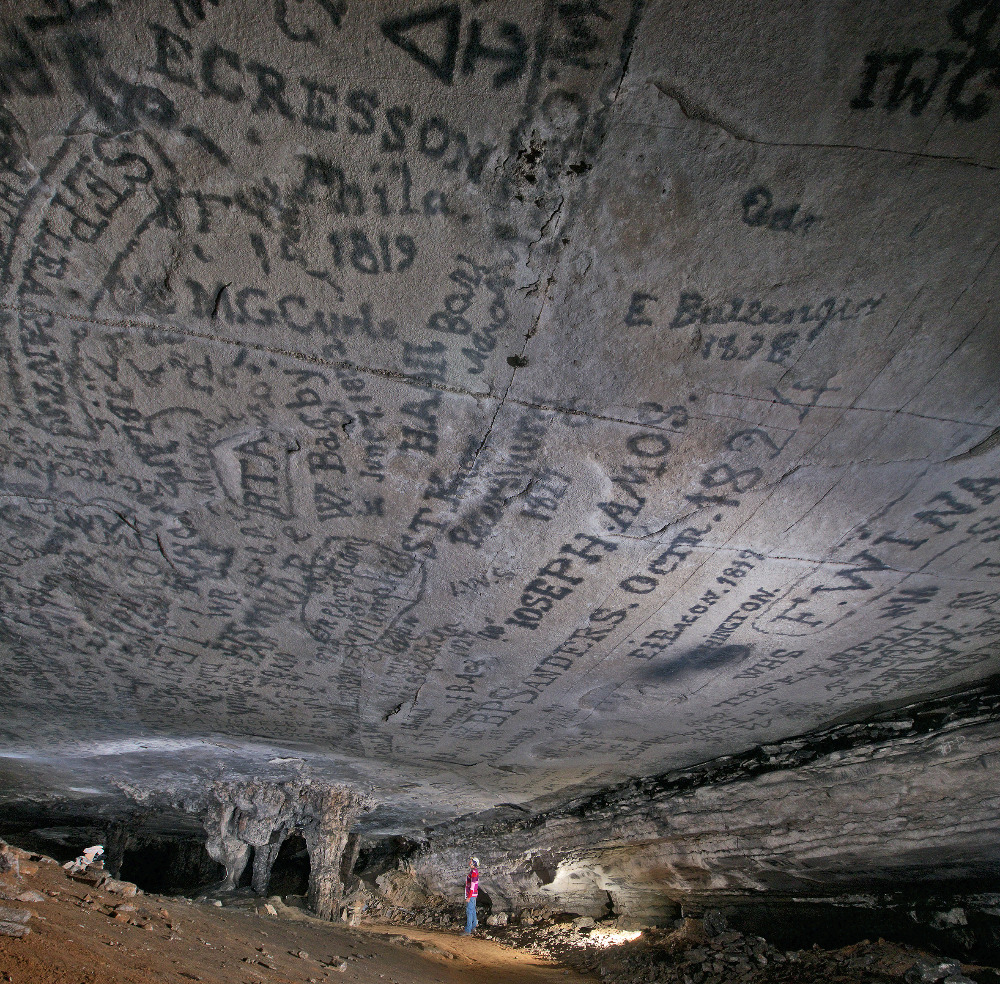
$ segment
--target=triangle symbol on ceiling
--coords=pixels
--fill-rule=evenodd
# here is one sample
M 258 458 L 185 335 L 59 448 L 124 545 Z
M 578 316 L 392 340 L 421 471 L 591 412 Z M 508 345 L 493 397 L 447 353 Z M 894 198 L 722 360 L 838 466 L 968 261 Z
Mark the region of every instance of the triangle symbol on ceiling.
M 405 51 L 416 61 L 430 70 L 434 76 L 447 85 L 452 85 L 456 65 L 460 38 L 461 12 L 458 3 L 445 3 L 382 21 L 380 26 L 383 34 L 388 40 Z

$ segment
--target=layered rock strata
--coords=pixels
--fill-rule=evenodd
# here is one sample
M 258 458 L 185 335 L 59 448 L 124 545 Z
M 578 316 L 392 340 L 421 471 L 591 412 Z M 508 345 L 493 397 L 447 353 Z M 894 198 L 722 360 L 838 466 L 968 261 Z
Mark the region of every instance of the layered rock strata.
M 760 891 L 796 893 L 932 881 L 946 872 L 952 879 L 995 880 L 1000 866 L 1000 792 L 995 779 L 1000 762 L 1000 698 L 994 682 L 957 697 L 908 707 L 862 724 L 845 725 L 684 770 L 624 784 L 540 815 L 498 813 L 431 830 L 426 844 L 405 861 L 385 886 L 455 896 L 470 852 L 482 858 L 482 883 L 496 911 L 544 905 L 596 916 L 608 913 L 650 920 L 676 915 L 678 901 L 693 905 Z

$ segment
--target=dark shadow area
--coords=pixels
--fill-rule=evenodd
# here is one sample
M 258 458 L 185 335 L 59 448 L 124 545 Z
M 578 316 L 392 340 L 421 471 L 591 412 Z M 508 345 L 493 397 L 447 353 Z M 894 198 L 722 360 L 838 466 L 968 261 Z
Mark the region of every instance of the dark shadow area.
M 308 889 L 310 862 L 305 840 L 300 834 L 293 833 L 283 842 L 273 866 L 267 891 L 267 895 L 277 895 L 283 897 L 287 895 L 305 895 Z
M 388 836 L 372 841 L 362 842 L 356 860 L 352 874 L 373 886 L 377 877 L 385 872 L 396 868 L 400 863 L 415 854 L 420 849 L 420 843 L 403 836 Z
M 249 889 L 252 888 L 253 868 L 255 849 L 250 847 L 245 868 L 242 873 L 236 887 Z
M 531 867 L 533 872 L 539 879 L 541 885 L 547 885 L 552 883 L 555 879 L 558 866 L 558 859 L 553 856 L 552 852 L 539 852 L 532 857 L 531 862 Z
M 102 837 L 103 831 L 96 828 L 83 828 L 79 830 L 68 829 L 62 830 L 41 829 L 25 830 L 5 830 L 0 834 L 6 841 L 23 849 L 50 857 L 62 864 L 75 859 L 89 846 L 103 842 Z
M 176 894 L 189 895 L 206 886 L 222 880 L 226 874 L 224 868 L 209 856 L 201 839 L 167 839 L 143 840 L 125 851 L 121 871 L 121 879 L 133 882 L 144 891 L 162 894 Z
M 477 917 L 480 922 L 484 922 L 487 917 L 492 914 L 493 908 L 493 904 L 491 898 L 487 892 L 480 887 L 477 899 Z
M 785 949 L 806 949 L 816 944 L 825 949 L 835 949 L 865 940 L 884 939 L 928 949 L 942 955 L 991 964 L 1000 963 L 1000 914 L 986 902 L 995 895 L 975 897 L 952 896 L 935 899 L 926 895 L 910 896 L 899 894 L 889 898 L 858 899 L 856 904 L 815 899 L 765 897 L 723 905 L 722 910 L 732 928 L 745 933 L 762 936 L 775 945 Z

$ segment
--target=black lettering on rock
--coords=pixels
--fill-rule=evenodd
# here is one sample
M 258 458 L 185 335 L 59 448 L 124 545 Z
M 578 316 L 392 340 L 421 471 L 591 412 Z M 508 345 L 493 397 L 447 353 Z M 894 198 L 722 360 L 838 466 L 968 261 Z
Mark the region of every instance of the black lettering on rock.
M 1000 478 L 987 477 L 979 478 L 966 477 L 959 480 L 955 483 L 958 487 L 968 492 L 980 501 L 984 505 L 992 504 L 1000 495 L 992 490 L 1000 486 Z
M 303 162 L 303 177 L 296 194 L 308 202 L 313 187 L 317 185 L 332 193 L 334 208 L 337 213 L 343 215 L 363 215 L 365 210 L 363 194 L 359 185 L 349 181 L 343 168 L 323 158 L 307 155 L 302 158 Z
M 241 68 L 241 62 L 238 54 L 213 43 L 202 55 L 201 64 L 201 78 L 206 91 L 209 95 L 218 96 L 232 103 L 242 100 L 245 96 L 245 92 L 240 85 L 232 83 L 226 84 L 218 79 L 220 61 L 225 64 L 231 72 L 239 72 Z
M 856 109 L 873 105 L 871 97 L 884 68 L 895 68 L 883 107 L 886 112 L 892 113 L 908 103 L 910 115 L 920 116 L 926 108 L 952 63 L 962 58 L 957 53 L 946 51 L 927 53 L 920 47 L 900 52 L 875 52 L 867 55 L 864 79 L 861 92 L 850 104 Z M 925 54 L 936 62 L 929 76 L 913 74 L 917 62 L 924 59 Z
M 933 497 L 928 504 L 942 501 L 946 505 L 942 508 L 924 510 L 915 514 L 915 518 L 927 524 L 935 526 L 941 531 L 952 531 L 958 524 L 958 520 L 948 520 L 947 517 L 971 514 L 975 511 L 975 507 L 959 500 L 951 491 L 944 491 Z
M 456 151 L 454 158 L 444 162 L 442 166 L 444 170 L 455 172 L 461 168 L 463 162 L 466 162 L 465 173 L 469 180 L 475 184 L 479 183 L 486 164 L 495 148 L 484 144 L 480 144 L 474 154 L 470 149 L 468 138 L 464 132 L 452 130 L 451 135 Z
M 375 112 L 379 104 L 379 98 L 377 93 L 372 91 L 354 90 L 347 95 L 345 102 L 349 110 L 353 114 L 348 121 L 348 129 L 350 133 L 358 135 L 374 134 L 376 127 Z
M 992 45 L 990 35 L 998 16 L 997 0 L 962 0 L 948 11 L 946 18 L 953 41 L 965 46 L 965 51 L 948 48 L 930 50 L 920 47 L 910 47 L 894 50 L 878 49 L 869 52 L 865 57 L 858 91 L 849 104 L 854 110 L 869 110 L 878 106 L 886 113 L 892 113 L 908 104 L 911 116 L 920 117 L 940 92 L 944 91 L 943 108 L 956 122 L 980 120 L 990 111 L 993 101 L 982 91 L 967 99 L 966 89 L 975 79 L 992 88 L 1000 87 L 1000 55 Z M 941 85 L 957 65 L 957 69 L 945 89 Z
M 630 327 L 651 326 L 653 323 L 644 310 L 646 302 L 658 300 L 656 296 L 648 293 L 634 292 L 631 297 L 629 306 L 624 321 L 625 325 Z
M 20 94 L 33 97 L 52 95 L 55 91 L 52 81 L 41 60 L 22 31 L 16 25 L 9 25 L 4 32 L 5 50 L 0 55 L 0 97 L 7 97 L 13 94 Z
M 657 587 L 658 583 L 656 579 L 648 576 L 640 575 L 634 575 L 620 582 L 620 587 L 627 592 L 637 594 L 644 594 L 652 592 Z
M 704 298 L 696 292 L 681 292 L 674 317 L 668 326 L 671 328 L 685 327 L 698 321 L 701 317 Z
M 775 231 L 789 232 L 806 234 L 813 225 L 819 221 L 818 217 L 810 213 L 799 214 L 801 206 L 796 204 L 774 209 L 772 193 L 765 186 L 759 185 L 749 190 L 742 198 L 742 221 L 749 226 L 766 228 Z
M 307 24 L 303 29 L 297 30 L 288 22 L 288 5 L 287 0 L 274 0 L 275 21 L 282 33 L 292 41 L 319 44 L 318 34 Z M 320 7 L 334 27 L 339 29 L 344 15 L 347 11 L 347 0 L 315 0 L 316 4 Z M 300 6 L 303 0 L 298 0 Z
M 588 70 L 593 69 L 599 65 L 592 56 L 603 49 L 605 43 L 599 32 L 600 28 L 612 22 L 612 15 L 604 6 L 592 0 L 574 0 L 556 5 L 557 20 L 549 48 L 551 57 L 564 64 Z
M 248 62 L 246 68 L 256 74 L 258 89 L 258 96 L 252 107 L 252 113 L 263 113 L 272 111 L 272 107 L 281 115 L 289 119 L 294 117 L 291 107 L 287 103 L 284 93 L 286 82 L 284 76 L 272 67 L 256 62 Z
M 432 457 L 436 455 L 438 443 L 437 418 L 435 411 L 440 407 L 441 392 L 435 392 L 424 400 L 402 404 L 401 413 L 423 425 L 418 427 L 405 425 L 402 428 L 402 440 L 399 446 L 400 450 L 414 450 Z
M 493 77 L 492 84 L 495 89 L 500 89 L 517 81 L 525 70 L 528 60 L 528 44 L 522 31 L 515 23 L 504 21 L 496 26 L 496 32 L 504 44 L 498 45 L 489 45 L 483 42 L 483 24 L 477 17 L 470 20 L 468 36 L 462 62 L 462 75 L 470 75 L 475 72 L 477 62 L 482 59 L 497 62 L 501 65 Z
M 195 317 L 206 318 L 213 320 L 219 316 L 220 310 L 226 322 L 233 323 L 234 316 L 228 295 L 229 284 L 218 284 L 214 290 L 208 292 L 203 285 L 189 278 L 185 282 L 192 295 L 193 313 Z
M 337 128 L 336 117 L 331 108 L 338 104 L 338 95 L 335 87 L 302 77 L 300 83 L 306 93 L 306 111 L 302 118 L 303 123 L 312 128 L 336 132 Z
M 876 556 L 867 551 L 862 551 L 850 558 L 849 563 L 856 565 L 839 570 L 835 576 L 846 580 L 848 584 L 831 586 L 821 585 L 813 587 L 811 593 L 840 591 L 867 590 L 871 589 L 872 585 L 863 575 L 868 572 L 878 572 L 890 570 L 888 566 Z
M 440 81 L 447 85 L 453 83 L 460 41 L 461 11 L 457 3 L 446 3 L 425 8 L 402 16 L 386 19 L 379 26 L 386 39 L 400 48 L 418 63 L 426 68 Z M 410 34 L 418 30 L 421 39 L 427 39 L 429 35 L 436 35 L 431 43 L 423 48 Z M 431 26 L 437 26 L 433 33 L 426 30 Z
M 197 23 L 205 19 L 205 0 L 171 0 L 182 26 L 189 29 L 196 27 Z M 218 6 L 219 0 L 206 0 L 213 8 Z
M 432 159 L 439 159 L 446 153 L 450 142 L 450 129 L 448 123 L 440 117 L 431 117 L 424 121 L 419 130 L 419 151 Z
M 446 347 L 442 342 L 434 341 L 429 345 L 423 346 L 407 342 L 403 342 L 403 363 L 407 368 L 418 372 L 424 377 L 436 381 L 443 382 L 445 378 L 446 364 Z
M 73 35 L 65 39 L 63 49 L 68 65 L 71 85 L 84 98 L 101 121 L 116 133 L 139 129 L 140 119 L 171 130 L 178 117 L 173 103 L 160 89 L 128 82 L 106 65 L 100 65 L 104 52 L 97 38 L 91 36 Z
M 353 514 L 353 510 L 351 500 L 333 489 L 320 483 L 316 483 L 314 487 L 314 500 L 317 512 L 317 518 L 322 522 L 327 522 L 334 519 L 350 518 Z
M 193 61 L 193 51 L 191 42 L 159 24 L 150 23 L 149 27 L 153 34 L 156 51 L 156 59 L 150 70 L 177 84 L 192 86 L 196 83 L 190 67 Z
M 411 105 L 388 107 L 385 112 L 388 130 L 383 132 L 381 140 L 381 148 L 383 152 L 405 151 L 406 141 L 405 133 L 403 128 L 411 126 L 413 117 Z

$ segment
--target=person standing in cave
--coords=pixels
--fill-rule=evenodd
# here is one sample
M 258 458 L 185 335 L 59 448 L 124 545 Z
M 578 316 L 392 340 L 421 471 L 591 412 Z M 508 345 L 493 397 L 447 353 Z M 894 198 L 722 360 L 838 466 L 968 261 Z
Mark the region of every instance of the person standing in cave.
M 473 856 L 470 860 L 470 869 L 467 875 L 465 885 L 465 891 L 467 915 L 467 923 L 463 935 L 471 935 L 478 925 L 476 909 L 476 904 L 478 893 L 479 871 L 479 859 Z

